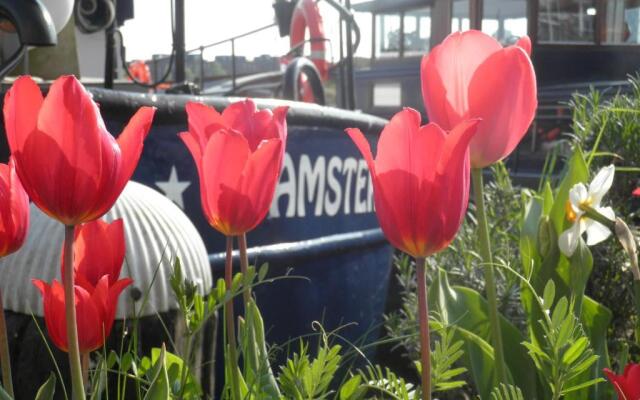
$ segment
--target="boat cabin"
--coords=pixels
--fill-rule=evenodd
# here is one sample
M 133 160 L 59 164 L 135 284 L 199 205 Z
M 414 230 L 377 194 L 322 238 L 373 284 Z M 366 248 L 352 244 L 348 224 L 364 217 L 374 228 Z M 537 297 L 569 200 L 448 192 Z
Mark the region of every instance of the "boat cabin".
M 532 58 L 537 74 L 540 90 L 544 94 L 545 88 L 558 85 L 587 86 L 591 84 L 625 80 L 629 74 L 634 74 L 640 65 L 640 0 L 370 0 L 356 3 L 353 7 L 360 14 L 360 18 L 370 18 L 371 34 L 371 53 L 369 60 L 361 60 L 355 72 L 356 106 L 366 112 L 388 117 L 404 105 L 423 110 L 419 84 L 420 58 L 451 32 L 456 30 L 479 29 L 493 36 L 505 45 L 512 45 L 520 36 L 529 35 L 533 45 Z

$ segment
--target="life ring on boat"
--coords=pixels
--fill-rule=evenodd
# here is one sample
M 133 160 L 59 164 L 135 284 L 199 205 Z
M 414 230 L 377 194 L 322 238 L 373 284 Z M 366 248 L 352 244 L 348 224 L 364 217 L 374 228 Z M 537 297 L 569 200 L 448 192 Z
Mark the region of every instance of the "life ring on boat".
M 304 57 L 299 57 L 292 60 L 287 66 L 283 79 L 282 94 L 285 99 L 325 105 L 325 92 L 320 74 L 314 63 Z
M 309 57 L 315 65 L 323 80 L 327 80 L 329 73 L 329 64 L 325 58 L 326 52 L 325 46 L 326 41 L 323 24 L 323 20 L 319 10 L 317 4 L 314 0 L 299 0 L 295 8 L 291 19 L 290 36 L 290 45 L 291 49 L 304 46 L 306 29 L 309 29 L 309 40 L 311 44 L 311 56 Z

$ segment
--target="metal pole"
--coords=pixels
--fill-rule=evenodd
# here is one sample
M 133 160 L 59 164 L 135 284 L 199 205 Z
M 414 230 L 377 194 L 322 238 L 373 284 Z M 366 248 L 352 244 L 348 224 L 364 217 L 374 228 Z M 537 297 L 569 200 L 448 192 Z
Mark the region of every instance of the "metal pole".
M 204 47 L 200 45 L 200 66 L 199 70 L 200 74 L 200 89 L 204 89 L 204 81 L 205 77 L 204 68 L 204 54 L 203 56 L 204 51 Z
M 232 71 L 232 92 L 235 93 L 236 87 L 236 70 L 235 43 L 235 39 L 231 39 L 231 48 L 232 58 L 231 63 Z
M 175 79 L 176 83 L 181 83 L 186 80 L 185 71 L 185 60 L 186 56 L 185 51 L 185 0 L 175 0 L 175 35 L 174 39 L 175 53 Z
M 345 74 L 345 69 L 343 61 L 344 59 L 344 19 L 340 13 L 339 22 L 339 54 L 340 60 L 339 71 L 340 93 L 340 98 L 339 107 L 346 108 L 346 97 Z
M 347 78 L 347 92 L 348 104 L 347 108 L 351 110 L 355 109 L 354 77 L 353 64 L 353 48 L 352 25 L 351 18 L 348 18 L 346 22 L 347 50 L 346 70 Z M 346 0 L 345 3 L 346 8 L 351 12 L 351 0 Z
M 114 83 L 114 73 L 115 61 L 114 57 L 115 47 L 115 19 L 114 22 L 107 28 L 105 32 L 106 38 L 106 46 L 104 78 L 104 87 L 108 89 L 113 89 Z

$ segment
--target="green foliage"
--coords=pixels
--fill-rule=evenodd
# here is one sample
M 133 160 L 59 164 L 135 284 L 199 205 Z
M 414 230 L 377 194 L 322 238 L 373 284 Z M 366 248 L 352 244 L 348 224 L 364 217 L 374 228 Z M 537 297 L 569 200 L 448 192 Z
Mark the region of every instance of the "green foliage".
M 615 182 L 607 197 L 617 214 L 629 223 L 637 226 L 640 220 L 638 203 L 631 199 L 631 191 L 640 185 L 640 76 L 630 77 L 627 90 L 616 93 L 601 93 L 595 90 L 585 94 L 575 95 L 571 103 L 574 121 L 573 130 L 577 142 L 593 156 L 590 165 L 590 169 L 593 173 L 601 167 L 612 163 L 616 164 L 616 177 Z M 587 290 L 591 296 L 612 310 L 613 318 L 608 334 L 613 340 L 607 344 L 615 352 L 624 352 L 627 344 L 632 344 L 631 353 L 637 357 L 640 353 L 640 346 L 633 344 L 633 333 L 639 318 L 634 311 L 633 281 L 630 271 L 622 267 L 627 263 L 624 252 L 616 242 L 612 240 L 592 249 L 594 256 L 594 271 L 589 281 Z
M 521 390 L 517 386 L 501 384 L 499 386 L 495 387 L 491 393 L 491 400 L 525 400 Z
M 342 391 L 340 400 L 357 400 L 368 398 L 380 398 L 398 400 L 409 400 L 421 398 L 420 390 L 414 390 L 414 386 L 395 374 L 387 368 L 383 368 L 380 366 L 368 366 L 365 370 L 361 370 L 357 376 L 353 378 L 363 382 L 360 389 L 353 397 L 342 397 Z
M 166 351 L 163 346 L 157 358 L 150 368 L 145 371 L 145 374 L 150 381 L 150 385 L 143 400 L 169 400 L 171 392 L 169 378 L 166 363 Z
M 545 287 L 542 300 L 539 304 L 543 311 L 544 318 L 539 322 L 544 332 L 543 340 L 540 344 L 534 340 L 528 341 L 523 343 L 534 361 L 540 376 L 549 388 L 553 399 L 559 399 L 566 394 L 589 387 L 604 380 L 599 378 L 573 383 L 597 361 L 598 357 L 591 348 L 590 342 L 577 318 L 573 314 L 573 305 L 564 296 L 556 300 L 556 287 L 553 280 L 550 280 Z
M 36 395 L 35 400 L 53 400 L 55 395 L 56 378 L 54 373 L 51 373 L 49 377 L 45 382 L 39 389 Z
M 283 394 L 287 399 L 304 400 L 319 400 L 328 398 L 331 393 L 329 389 L 331 383 L 340 364 L 341 357 L 340 353 L 341 349 L 340 345 L 329 346 L 325 339 L 319 349 L 316 357 L 311 361 L 308 351 L 308 345 L 301 342 L 299 352 L 294 354 L 292 359 L 287 360 L 286 364 L 281 367 L 281 372 L 278 377 L 278 381 Z
M 463 367 L 455 368 L 454 366 L 464 354 L 463 348 L 464 344 L 464 340 L 458 340 L 454 342 L 454 337 L 453 328 L 445 327 L 437 331 L 441 339 L 436 341 L 434 348 L 431 354 L 431 381 L 435 392 L 442 391 L 446 391 L 462 387 L 466 385 L 466 380 L 453 380 L 468 371 Z M 423 369 L 417 360 L 417 368 L 419 372 Z

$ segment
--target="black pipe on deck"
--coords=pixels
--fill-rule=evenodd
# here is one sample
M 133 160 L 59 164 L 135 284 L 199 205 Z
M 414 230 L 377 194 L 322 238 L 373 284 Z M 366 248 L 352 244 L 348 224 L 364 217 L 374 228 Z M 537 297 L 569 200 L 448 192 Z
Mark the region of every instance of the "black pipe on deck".
M 175 0 L 174 20 L 175 26 L 174 40 L 175 52 L 175 82 L 180 83 L 186 81 L 185 68 L 186 57 L 185 46 L 185 0 Z

